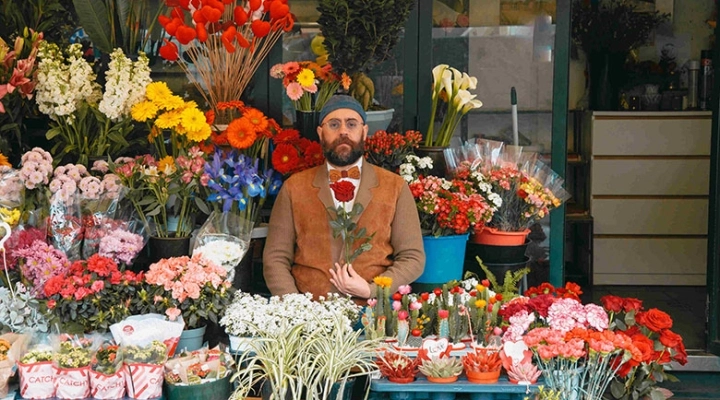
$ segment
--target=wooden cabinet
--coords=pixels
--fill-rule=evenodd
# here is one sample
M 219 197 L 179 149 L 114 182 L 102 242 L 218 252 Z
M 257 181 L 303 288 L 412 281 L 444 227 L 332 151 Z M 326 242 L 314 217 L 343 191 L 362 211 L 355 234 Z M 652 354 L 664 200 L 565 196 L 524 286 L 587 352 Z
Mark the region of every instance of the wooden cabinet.
M 594 112 L 585 115 L 585 123 L 591 127 L 590 212 L 594 220 L 593 247 L 593 280 L 596 285 L 705 285 L 710 155 L 711 114 L 707 112 Z

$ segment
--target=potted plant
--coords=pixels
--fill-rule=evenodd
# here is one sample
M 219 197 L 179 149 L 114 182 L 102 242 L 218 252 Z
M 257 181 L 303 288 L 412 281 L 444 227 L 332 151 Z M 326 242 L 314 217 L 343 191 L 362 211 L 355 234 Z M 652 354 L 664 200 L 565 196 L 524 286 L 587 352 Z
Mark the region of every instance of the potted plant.
M 455 357 L 434 357 L 436 358 L 424 359 L 418 370 L 424 374 L 429 382 L 438 383 L 451 383 L 457 381 L 458 377 L 463 371 L 463 366 L 459 358 Z
M 387 378 L 390 382 L 399 383 L 409 383 L 414 381 L 416 376 L 419 371 L 419 367 L 421 360 L 418 358 L 412 358 L 405 354 L 400 352 L 396 352 L 388 350 L 381 354 L 379 354 L 376 362 L 382 375 Z
M 375 94 L 375 85 L 367 75 L 373 68 L 390 57 L 393 49 L 402 33 L 410 12 L 415 2 L 414 0 L 397 0 L 393 1 L 377 0 L 362 1 L 346 0 L 319 0 L 317 9 L 320 13 L 318 20 L 330 63 L 338 73 L 345 73 L 351 77 L 352 81 L 348 92 L 361 103 L 365 110 L 371 111 L 368 120 L 378 107 L 373 105 Z M 370 134 L 387 127 L 386 123 L 384 127 L 369 129 Z M 385 111 L 389 114 L 388 125 L 394 110 Z
M 502 365 L 502 361 L 497 349 L 487 348 L 475 348 L 475 352 L 469 352 L 461 358 L 465 373 L 469 381 L 473 383 L 488 384 L 496 383 L 498 381 Z

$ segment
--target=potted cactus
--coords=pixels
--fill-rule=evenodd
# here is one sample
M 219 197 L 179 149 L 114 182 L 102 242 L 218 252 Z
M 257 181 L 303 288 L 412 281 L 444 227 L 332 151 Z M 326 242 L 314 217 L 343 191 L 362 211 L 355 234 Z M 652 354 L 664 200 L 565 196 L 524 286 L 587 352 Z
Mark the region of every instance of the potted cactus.
M 473 383 L 488 384 L 496 383 L 499 379 L 502 363 L 499 353 L 496 349 L 488 348 L 476 348 L 474 352 L 469 352 L 461 358 L 468 381 Z
M 424 374 L 429 382 L 438 383 L 451 383 L 457 381 L 458 377 L 463 371 L 463 365 L 457 357 L 434 357 L 436 358 L 424 359 L 418 370 Z
M 414 381 L 419 369 L 420 359 L 416 358 L 412 358 L 402 353 L 390 351 L 387 351 L 383 354 L 378 356 L 377 363 L 379 369 L 382 375 L 392 382 L 399 383 L 409 383 Z

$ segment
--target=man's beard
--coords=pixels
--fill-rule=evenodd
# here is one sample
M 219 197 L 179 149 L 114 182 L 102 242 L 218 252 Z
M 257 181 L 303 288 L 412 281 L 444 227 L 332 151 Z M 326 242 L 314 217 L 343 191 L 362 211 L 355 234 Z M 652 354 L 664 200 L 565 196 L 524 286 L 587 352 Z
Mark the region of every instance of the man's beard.
M 344 137 L 340 137 L 328 145 L 327 142 L 323 142 L 323 149 L 324 155 L 328 162 L 336 166 L 341 167 L 354 164 L 358 159 L 364 155 L 364 141 L 362 138 L 357 144 L 348 138 Z M 351 151 L 340 154 L 335 149 L 342 144 L 346 144 L 351 147 Z

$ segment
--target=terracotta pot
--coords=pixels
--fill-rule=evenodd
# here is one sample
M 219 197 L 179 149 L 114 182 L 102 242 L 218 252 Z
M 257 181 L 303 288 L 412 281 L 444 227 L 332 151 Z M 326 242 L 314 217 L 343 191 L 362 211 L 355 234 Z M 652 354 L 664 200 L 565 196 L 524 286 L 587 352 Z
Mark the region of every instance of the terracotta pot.
M 490 384 L 498 382 L 501 370 L 499 369 L 495 371 L 485 372 L 465 371 L 466 375 L 469 382 L 473 383 L 484 384 Z
M 471 242 L 479 244 L 501 246 L 519 246 L 525 243 L 527 236 L 530 232 L 529 228 L 519 232 L 502 231 L 489 227 L 484 227 L 480 233 L 475 233 L 470 237 Z
M 389 382 L 404 384 L 413 382 L 415 379 L 415 377 L 388 377 Z
M 452 383 L 457 381 L 458 380 L 458 376 L 444 377 L 437 377 L 427 376 L 427 380 L 430 382 L 435 383 Z

